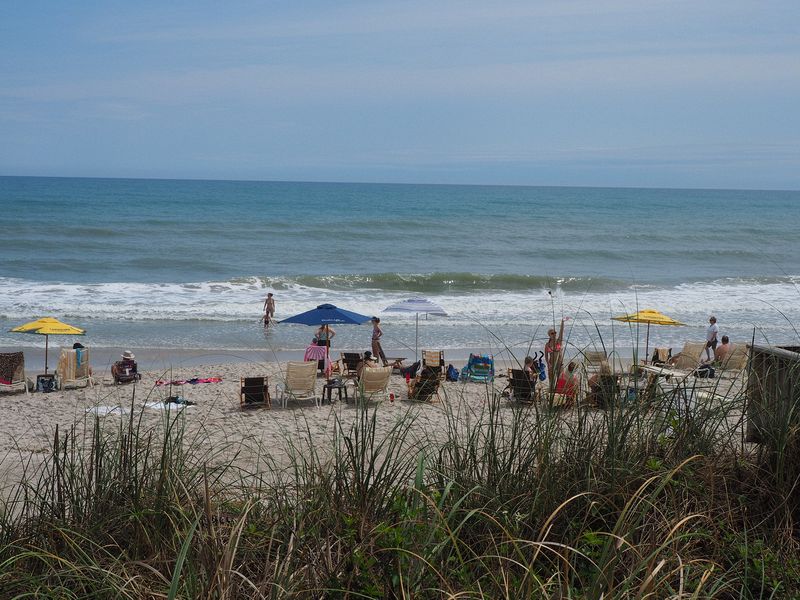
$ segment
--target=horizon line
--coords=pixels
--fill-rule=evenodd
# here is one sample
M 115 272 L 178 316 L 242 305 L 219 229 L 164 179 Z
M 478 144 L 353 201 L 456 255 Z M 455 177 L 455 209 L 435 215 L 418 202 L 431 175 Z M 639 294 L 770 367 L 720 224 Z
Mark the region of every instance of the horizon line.
M 620 189 L 718 191 L 789 192 L 798 192 L 800 189 L 774 188 L 689 187 L 685 186 L 668 187 L 635 185 L 597 185 L 531 184 L 475 183 L 437 183 L 382 181 L 351 181 L 272 179 L 228 179 L 193 177 L 132 177 L 98 176 L 44 175 L 16 175 L 0 174 L 0 178 L 4 178 L 102 180 L 159 181 L 182 181 L 220 183 L 274 183 L 297 184 L 340 185 L 377 185 L 400 186 L 480 187 L 541 188 L 594 189 Z

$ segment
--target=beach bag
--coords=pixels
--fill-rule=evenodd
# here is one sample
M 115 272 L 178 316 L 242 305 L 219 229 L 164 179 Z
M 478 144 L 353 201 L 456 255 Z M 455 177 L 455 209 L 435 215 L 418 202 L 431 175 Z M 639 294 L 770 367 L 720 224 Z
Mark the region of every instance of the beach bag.
M 451 364 L 449 364 L 447 369 L 446 378 L 447 381 L 456 382 L 459 378 L 459 371 Z
M 693 371 L 693 375 L 699 378 L 715 378 L 715 369 L 709 365 L 702 365 Z

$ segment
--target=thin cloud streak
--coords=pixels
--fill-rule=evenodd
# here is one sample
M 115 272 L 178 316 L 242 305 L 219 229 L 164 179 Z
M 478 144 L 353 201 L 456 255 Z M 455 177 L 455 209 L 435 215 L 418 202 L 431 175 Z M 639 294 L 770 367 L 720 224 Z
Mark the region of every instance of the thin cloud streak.
M 514 64 L 498 64 L 446 69 L 323 68 L 288 69 L 283 67 L 257 65 L 222 69 L 202 69 L 176 73 L 165 72 L 108 80 L 91 80 L 0 89 L 0 96 L 33 102 L 42 101 L 121 100 L 160 104 L 169 106 L 208 102 L 211 98 L 273 99 L 285 102 L 317 98 L 364 99 L 447 97 L 462 94 L 479 94 L 487 96 L 522 94 L 549 96 L 571 91 L 586 90 L 598 95 L 609 91 L 672 89 L 691 86 L 701 89 L 719 85 L 748 88 L 763 85 L 781 86 L 786 92 L 800 90 L 800 64 L 795 55 L 775 53 L 757 56 L 695 55 L 690 61 L 664 56 L 545 61 Z

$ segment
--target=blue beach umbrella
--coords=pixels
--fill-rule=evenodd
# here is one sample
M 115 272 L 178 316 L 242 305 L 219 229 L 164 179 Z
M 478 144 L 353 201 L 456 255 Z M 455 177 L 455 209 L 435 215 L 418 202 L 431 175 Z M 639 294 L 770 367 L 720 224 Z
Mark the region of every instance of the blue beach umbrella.
M 326 326 L 336 324 L 362 324 L 370 321 L 371 317 L 336 307 L 335 305 L 329 304 L 321 304 L 314 309 L 301 313 L 280 321 L 280 323 L 292 323 L 313 326 L 317 326 L 322 325 Z M 326 354 L 328 354 L 330 346 L 326 344 Z
M 415 322 L 415 361 L 418 353 L 418 323 L 420 314 L 430 315 L 439 316 L 449 316 L 443 308 L 427 299 L 422 297 L 417 297 L 401 301 L 390 306 L 384 309 L 383 312 L 398 312 L 415 313 L 416 317 Z
M 359 314 L 354 312 L 339 308 L 331 304 L 321 304 L 314 309 L 298 314 L 280 321 L 280 323 L 292 323 L 308 325 L 358 324 L 362 324 L 370 321 L 371 317 Z

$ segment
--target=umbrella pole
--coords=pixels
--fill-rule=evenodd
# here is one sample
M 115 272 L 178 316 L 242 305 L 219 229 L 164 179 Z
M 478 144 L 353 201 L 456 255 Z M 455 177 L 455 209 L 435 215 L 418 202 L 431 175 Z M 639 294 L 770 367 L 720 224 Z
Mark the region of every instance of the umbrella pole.
M 415 363 L 418 359 L 418 353 L 419 355 L 418 346 L 418 333 L 419 317 L 419 313 L 415 313 L 416 318 L 415 323 Z
M 48 349 L 49 335 L 46 334 L 46 340 L 45 361 L 45 376 L 48 372 Z
M 649 333 L 650 323 L 647 324 L 646 337 L 646 348 L 644 360 L 646 365 L 649 359 Z
M 331 373 L 329 372 L 330 364 L 330 344 L 329 327 L 326 323 L 325 327 L 326 335 L 326 346 L 325 373 L 326 377 L 330 377 Z

